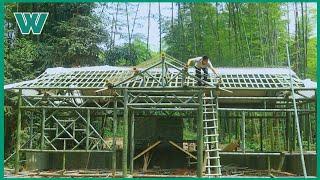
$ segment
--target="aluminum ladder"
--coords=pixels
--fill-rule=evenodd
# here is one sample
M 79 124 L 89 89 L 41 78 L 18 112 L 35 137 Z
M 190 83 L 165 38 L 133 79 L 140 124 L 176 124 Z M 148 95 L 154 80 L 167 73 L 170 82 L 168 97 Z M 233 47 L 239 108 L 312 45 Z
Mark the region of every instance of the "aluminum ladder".
M 212 90 L 210 90 L 210 92 L 205 94 L 204 98 L 203 99 L 203 110 L 204 134 L 205 158 L 205 176 L 208 177 L 220 177 L 221 175 L 221 169 L 219 151 L 220 150 L 218 146 L 219 142 L 218 137 L 219 137 L 218 130 L 218 120 L 217 105 L 216 98 L 214 95 Z

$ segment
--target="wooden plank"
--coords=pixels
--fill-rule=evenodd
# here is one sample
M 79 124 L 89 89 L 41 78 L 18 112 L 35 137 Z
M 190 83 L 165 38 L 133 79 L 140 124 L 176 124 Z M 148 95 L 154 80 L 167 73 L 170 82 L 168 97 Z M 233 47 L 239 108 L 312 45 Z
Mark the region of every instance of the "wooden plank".
M 157 141 L 157 142 L 153 144 L 143 151 L 133 158 L 133 160 L 135 160 L 142 156 L 144 154 L 149 151 L 155 147 L 159 144 L 161 143 L 161 141 Z
M 197 158 L 189 152 L 185 150 L 175 143 L 171 141 L 168 142 L 175 147 L 183 152 L 196 160 L 197 160 Z

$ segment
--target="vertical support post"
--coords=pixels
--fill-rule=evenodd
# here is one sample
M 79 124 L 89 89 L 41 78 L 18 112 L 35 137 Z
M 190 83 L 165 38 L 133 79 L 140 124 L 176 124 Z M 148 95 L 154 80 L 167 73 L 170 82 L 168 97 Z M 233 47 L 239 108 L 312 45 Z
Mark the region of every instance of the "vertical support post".
M 162 82 L 160 83 L 162 83 L 162 87 L 165 87 L 165 78 L 166 74 L 165 69 L 165 58 L 164 53 L 160 52 L 161 54 L 161 58 L 162 64 L 161 62 L 162 74 L 162 80 L 161 78 Z
M 284 163 L 285 158 L 285 154 L 282 152 L 281 151 L 279 165 L 278 164 L 278 169 L 276 170 L 281 171 Z
M 270 157 L 268 154 L 267 158 L 268 172 L 269 177 L 271 174 L 271 166 Z
M 143 88 L 145 85 L 146 79 L 144 74 L 142 74 L 143 79 L 142 84 Z
M 187 69 L 183 69 L 182 74 L 182 78 L 181 83 L 184 88 L 186 85 L 186 78 L 188 69 L 187 71 Z
M 297 108 L 296 100 L 294 96 L 294 90 L 292 76 L 291 71 L 291 67 L 289 53 L 288 43 L 286 46 L 287 51 L 288 67 L 290 79 L 291 94 L 294 108 L 295 120 L 296 129 L 298 138 L 298 141 L 300 153 L 301 163 L 304 176 L 306 179 L 307 175 L 306 169 L 303 152 L 303 148 L 300 131 L 299 120 Z
M 282 137 L 283 143 L 283 149 L 286 150 L 287 150 L 287 134 L 286 125 L 285 112 L 281 112 L 280 115 L 281 113 L 281 125 L 283 130 L 284 128 L 284 131 L 282 133 L 283 139 Z
M 46 110 L 44 107 L 42 110 L 42 114 L 41 129 L 41 143 L 40 147 L 42 151 L 44 148 L 44 135 L 45 137 L 44 132 L 45 127 L 46 115 Z
M 291 142 L 290 144 L 291 138 L 291 127 L 290 129 L 291 119 L 290 121 L 291 117 L 291 112 L 289 111 L 284 112 L 286 113 L 286 129 L 285 127 L 286 131 L 286 150 L 289 151 L 291 150 Z M 286 108 L 289 109 L 290 109 L 290 107 L 288 101 L 286 103 Z
M 275 140 L 274 135 L 274 130 L 273 125 L 274 127 L 274 122 L 275 121 L 271 120 L 270 119 L 269 124 L 271 130 L 270 134 L 271 132 L 271 149 L 274 150 L 274 146 L 275 147 L 274 145 L 275 143 L 274 138 Z
M 18 105 L 18 113 L 16 131 L 16 148 L 15 152 L 16 150 L 15 167 L 15 173 L 16 175 L 19 171 L 20 155 L 20 142 L 21 138 L 20 140 L 21 128 L 21 115 L 22 111 L 21 113 L 22 97 L 22 91 L 20 88 L 19 92 Z
M 90 128 L 90 109 L 88 109 L 87 112 L 87 117 L 86 132 L 86 149 L 88 152 L 89 148 L 89 142 Z
M 160 35 L 159 40 L 159 51 L 161 54 L 162 50 L 162 33 L 161 29 L 162 31 L 161 23 L 162 25 L 161 20 L 161 12 L 160 1 L 158 4 L 159 18 L 159 37 Z
M 203 90 L 200 90 L 199 94 L 198 95 L 198 100 L 199 104 L 198 111 L 197 131 L 197 177 L 202 177 L 202 173 L 203 157 Z
M 112 169 L 113 169 L 112 173 L 113 177 L 115 177 L 116 171 L 116 157 L 117 153 L 116 144 L 116 139 L 115 139 L 117 128 L 117 100 L 115 97 L 114 99 L 113 116 L 113 146 L 112 163 Z
M 275 142 L 277 150 L 281 150 L 280 144 L 281 140 L 280 127 L 280 117 L 276 118 L 276 136 L 277 140 L 275 141 L 276 143 Z M 275 113 L 276 117 L 277 115 L 281 116 L 280 115 L 279 113 Z
M 260 131 L 260 150 L 262 153 L 263 149 L 263 128 L 262 117 L 259 117 L 259 121 L 260 129 L 259 127 Z
M 296 130 L 296 121 L 294 120 L 292 120 L 292 131 L 291 129 L 292 134 L 292 138 L 291 143 L 292 141 L 292 146 L 290 151 L 293 152 L 291 151 L 296 151 L 297 141 L 296 135 L 297 137 L 296 133 L 295 128 Z M 295 116 L 294 114 L 293 116 Z
M 128 105 L 127 107 L 128 101 L 128 89 L 125 89 L 124 92 L 124 122 L 123 139 L 123 146 L 122 161 L 122 165 L 123 177 L 127 177 L 127 167 L 128 145 Z
M 232 118 L 229 119 L 229 111 L 226 111 L 227 115 L 227 120 L 226 118 L 227 122 L 226 120 L 227 124 L 228 130 L 228 141 L 230 144 L 232 136 L 232 135 L 231 131 L 232 133 L 232 123 L 230 123 L 230 122 Z
M 239 126 L 238 119 L 239 118 L 235 117 L 236 120 L 234 121 L 236 121 L 235 126 L 235 134 L 236 132 L 235 137 L 237 140 L 239 137 Z M 237 115 L 237 114 L 236 113 L 236 115 Z
M 308 112 L 306 116 L 307 129 L 306 131 L 307 135 L 306 133 L 307 139 L 307 150 L 310 151 L 310 147 L 311 135 L 311 125 L 310 116 L 310 112 Z M 310 110 L 310 105 L 308 102 L 307 106 L 307 110 Z
M 30 128 L 29 126 L 30 130 L 30 135 L 29 142 L 30 140 L 29 148 L 32 149 L 33 145 L 33 139 L 32 141 L 33 137 L 33 117 L 31 117 L 30 122 Z
M 89 142 L 90 143 L 89 139 L 90 137 L 90 109 L 87 109 L 87 113 L 86 124 L 87 122 L 86 127 L 86 150 L 89 151 L 90 146 Z M 65 171 L 65 153 L 63 153 L 63 162 L 64 166 L 63 168 Z M 87 166 L 89 162 L 90 152 L 88 152 L 88 157 Z
M 246 149 L 245 142 L 245 113 L 246 112 L 242 111 L 242 150 L 244 154 L 245 152 L 245 147 Z
M 62 170 L 65 171 L 66 169 L 66 154 L 67 153 L 63 152 L 63 157 L 62 166 Z
M 302 131 L 301 133 L 302 139 L 303 140 L 301 141 L 306 140 L 306 114 L 309 112 L 304 112 L 306 113 L 302 113 L 302 115 L 300 115 L 302 123 L 302 128 L 301 126 Z M 303 109 L 307 109 L 306 104 L 302 104 L 301 106 Z
M 64 140 L 64 149 L 63 147 L 64 151 L 63 154 L 62 167 L 62 171 L 63 169 L 62 174 L 64 170 L 65 172 L 66 168 L 66 151 L 65 153 L 66 147 L 66 140 Z
M 130 123 L 131 121 L 131 126 L 130 126 L 131 128 L 130 133 L 131 131 L 130 138 L 130 144 L 131 142 L 130 147 L 130 173 L 133 174 L 134 166 L 134 158 L 133 160 L 134 156 L 134 120 L 135 122 L 134 117 L 134 113 L 135 112 L 131 111 L 131 118 Z

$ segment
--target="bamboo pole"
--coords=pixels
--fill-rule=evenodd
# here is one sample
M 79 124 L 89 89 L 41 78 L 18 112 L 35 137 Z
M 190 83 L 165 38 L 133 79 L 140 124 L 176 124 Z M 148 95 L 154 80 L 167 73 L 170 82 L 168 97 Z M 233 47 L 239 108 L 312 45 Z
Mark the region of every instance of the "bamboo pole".
M 63 157 L 62 162 L 62 170 L 65 171 L 66 169 L 66 152 L 63 152 L 63 156 L 62 159 Z M 66 140 L 64 140 L 64 150 L 66 150 Z
M 123 146 L 122 161 L 122 165 L 123 177 L 127 177 L 127 167 L 128 145 L 128 105 L 127 107 L 128 101 L 128 91 L 126 88 L 124 91 L 124 122 L 123 139 Z
M 34 124 L 33 121 L 33 117 L 31 117 L 30 120 L 30 128 L 29 126 L 30 130 L 30 134 L 29 141 L 30 141 L 29 148 L 32 149 L 33 145 L 33 128 Z M 34 114 L 30 115 L 33 116 L 33 115 Z
M 162 54 L 160 50 L 161 56 L 161 77 L 162 75 L 161 79 L 161 83 L 162 87 L 165 87 L 166 85 L 165 80 L 166 76 L 165 63 L 165 57 L 163 52 Z
M 90 129 L 90 109 L 88 109 L 87 112 L 87 117 L 86 132 L 86 150 L 89 150 L 89 143 Z
M 116 142 L 115 138 L 117 129 L 117 100 L 115 97 L 114 101 L 113 118 L 113 146 L 112 163 L 112 176 L 115 177 L 116 171 L 116 161 L 117 157 L 116 159 L 117 153 L 116 146 Z
M 284 163 L 285 157 L 285 155 L 282 151 L 280 154 L 280 159 L 277 170 L 280 171 L 282 171 L 282 168 Z
M 270 156 L 267 156 L 267 161 L 268 171 L 268 175 L 271 176 L 271 167 Z
M 245 137 L 246 139 L 245 132 L 246 134 L 245 130 L 246 132 L 245 127 L 245 113 L 246 112 L 242 111 L 242 150 L 244 154 L 245 152 L 245 147 L 246 149 L 245 142 Z
M 202 177 L 202 173 L 203 157 L 203 92 L 201 89 L 198 95 L 198 99 L 199 103 L 200 104 L 198 109 L 197 132 L 197 177 Z
M 56 153 L 85 153 L 89 152 L 96 153 L 104 153 L 109 152 L 107 153 L 111 153 L 114 151 L 106 150 L 108 151 L 104 150 L 88 150 L 90 151 L 84 150 L 74 150 L 76 149 L 72 150 L 47 150 L 31 149 L 20 149 L 21 152 L 41 152 Z
M 310 151 L 310 147 L 311 135 L 311 127 L 310 114 L 307 114 L 306 117 L 307 128 L 306 132 L 307 140 L 307 150 Z M 310 104 L 307 104 L 307 108 L 310 109 Z
M 18 108 L 18 116 L 17 121 L 16 138 L 16 148 L 15 152 L 16 150 L 15 167 L 15 174 L 18 174 L 19 170 L 20 162 L 20 144 L 21 138 L 20 140 L 21 130 L 21 108 L 20 108 L 22 104 L 22 100 L 21 97 L 22 93 L 22 89 L 19 90 Z
M 291 143 L 292 141 L 291 146 L 292 144 L 291 149 L 291 151 L 296 151 L 297 142 L 297 138 L 295 137 L 297 137 L 295 129 L 296 127 L 296 122 L 294 118 L 296 117 L 293 117 L 292 125 L 291 129 L 292 128 L 291 130 L 292 134 L 292 138 Z M 294 114 L 291 116 L 295 116 Z
M 289 108 L 284 108 L 282 109 L 278 108 L 266 109 L 262 109 L 250 108 L 252 109 L 246 108 L 218 108 L 219 111 L 240 111 L 257 112 L 284 112 L 284 111 L 289 112 L 293 112 L 296 110 Z M 296 111 L 301 112 L 316 112 L 312 110 L 300 109 Z
M 236 120 L 235 125 L 235 138 L 238 139 L 239 137 L 239 123 L 237 117 L 236 119 L 235 122 Z
M 298 112 L 297 109 L 296 100 L 294 96 L 294 92 L 293 81 L 291 71 L 291 67 L 289 53 L 288 43 L 286 46 L 287 52 L 288 68 L 290 79 L 291 94 L 295 111 L 294 110 L 295 118 L 295 122 L 296 128 L 298 139 L 299 148 L 300 152 L 301 163 L 304 176 L 306 179 L 307 175 L 306 168 L 304 158 L 303 151 L 303 147 L 301 138 L 299 122 Z
M 291 113 L 289 112 L 285 112 L 286 114 L 286 150 L 289 151 L 290 151 L 291 147 L 290 149 L 291 142 L 290 144 L 291 138 L 291 134 L 290 123 L 291 119 L 290 116 L 291 118 Z M 288 109 L 289 105 L 287 102 L 287 107 Z
M 42 110 L 42 114 L 41 129 L 41 150 L 45 149 L 44 148 L 44 135 L 45 137 L 44 132 L 45 127 L 46 115 L 46 110 L 44 107 Z
M 259 121 L 260 129 L 259 127 L 260 131 L 260 151 L 263 152 L 263 121 L 262 117 L 259 117 Z
M 134 117 L 134 113 L 135 112 L 131 111 L 131 118 L 130 122 L 131 122 L 130 128 L 131 126 L 130 135 L 130 173 L 133 174 L 134 168 L 134 158 L 133 160 L 134 156 L 134 120 L 135 122 Z

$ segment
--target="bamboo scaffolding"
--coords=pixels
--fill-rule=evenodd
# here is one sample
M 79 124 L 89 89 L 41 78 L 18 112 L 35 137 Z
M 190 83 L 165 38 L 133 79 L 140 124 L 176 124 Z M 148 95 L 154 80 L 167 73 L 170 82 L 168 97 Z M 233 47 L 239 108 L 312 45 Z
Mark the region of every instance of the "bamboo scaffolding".
M 217 120 L 221 119 L 220 113 L 225 113 L 225 123 L 219 122 L 221 129 L 228 131 L 230 141 L 235 129 L 236 138 L 241 138 L 243 152 L 218 152 L 223 155 L 256 155 L 277 156 L 281 153 L 274 153 L 262 152 L 267 148 L 263 141 L 268 132 L 262 127 L 266 122 L 270 123 L 275 118 L 281 118 L 282 127 L 286 126 L 284 134 L 285 150 L 292 150 L 294 145 L 291 140 L 295 138 L 292 128 L 300 129 L 298 116 L 306 116 L 306 128 L 312 129 L 311 124 L 311 118 L 316 115 L 316 109 L 309 106 L 316 98 L 279 97 L 276 93 L 284 91 L 291 91 L 291 94 L 301 94 L 300 91 L 307 90 L 315 91 L 316 88 L 305 88 L 301 80 L 291 74 L 278 74 L 274 75 L 260 74 L 248 74 L 222 75 L 220 85 L 215 77 L 210 77 L 211 82 L 204 82 L 207 86 L 195 86 L 197 81 L 203 81 L 181 67 L 183 63 L 164 55 L 161 61 L 147 68 L 143 69 L 136 74 L 128 70 L 74 71 L 67 72 L 57 75 L 44 73 L 34 81 L 22 83 L 13 89 L 19 89 L 17 129 L 15 172 L 19 171 L 21 152 L 34 152 L 59 153 L 63 155 L 62 169 L 66 169 L 66 153 L 112 153 L 112 176 L 116 177 L 116 143 L 115 139 L 118 123 L 122 120 L 124 127 L 123 136 L 122 167 L 122 177 L 128 177 L 128 161 L 131 175 L 134 169 L 134 161 L 159 144 L 158 141 L 134 157 L 134 117 L 144 117 L 147 112 L 152 116 L 156 113 L 168 116 L 173 116 L 174 113 L 179 112 L 179 117 L 194 118 L 194 114 L 197 114 L 197 157 L 183 151 L 197 161 L 197 177 L 203 177 L 203 100 L 207 100 L 206 94 L 211 91 L 217 99 Z M 30 126 L 40 122 L 40 128 L 36 130 L 33 126 L 30 136 L 32 141 L 34 134 L 39 134 L 40 149 L 33 146 L 24 149 L 20 145 L 21 137 L 21 127 L 22 115 L 25 111 L 38 113 L 40 118 L 31 122 Z M 245 143 L 250 136 L 245 127 L 258 120 L 260 124 L 256 131 L 260 131 L 260 153 L 253 153 L 246 150 Z M 112 121 L 112 146 L 105 141 L 103 135 L 103 129 L 99 129 L 94 123 L 101 122 L 101 117 L 109 117 Z M 67 95 L 23 95 L 23 90 L 32 89 L 48 91 L 55 90 L 80 91 L 78 96 L 73 94 Z M 312 132 L 302 134 L 308 142 L 308 150 L 312 143 Z M 246 104 L 234 107 L 223 101 L 239 102 L 246 99 Z M 263 95 L 256 97 L 249 92 L 263 92 Z M 95 93 L 95 95 L 90 95 L 83 93 L 86 89 Z M 238 95 L 230 91 L 239 92 L 247 92 L 250 94 Z M 306 154 L 301 147 L 301 142 L 299 142 L 300 153 Z M 107 90 L 111 90 L 116 95 L 108 95 Z M 168 141 L 173 145 L 179 149 L 174 142 Z M 302 138 L 298 130 L 297 138 Z M 294 113 L 295 121 L 290 120 Z M 81 134 L 81 138 L 77 137 L 76 133 Z M 75 99 L 82 100 L 76 104 Z M 57 146 L 60 142 L 64 147 Z M 185 115 L 192 112 L 192 116 Z M 75 127 L 80 124 L 84 127 Z M 69 133 L 68 128 L 73 129 Z M 66 137 L 60 137 L 63 133 Z M 50 126 L 55 123 L 56 127 Z M 123 115 L 123 119 L 118 117 Z M 67 143 L 71 141 L 71 145 Z

